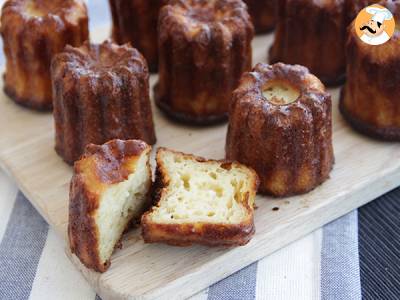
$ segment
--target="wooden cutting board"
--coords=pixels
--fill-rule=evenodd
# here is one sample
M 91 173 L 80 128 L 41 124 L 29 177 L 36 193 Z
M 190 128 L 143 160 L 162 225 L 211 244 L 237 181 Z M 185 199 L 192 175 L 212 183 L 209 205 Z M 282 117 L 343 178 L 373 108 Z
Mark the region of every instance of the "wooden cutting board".
M 352 131 L 343 120 L 337 110 L 339 89 L 331 90 L 334 101 L 334 145 L 336 161 L 330 180 L 310 193 L 302 196 L 280 199 L 274 199 L 258 196 L 256 203 L 258 207 L 255 214 L 256 234 L 251 242 L 247 246 L 230 249 L 196 246 L 185 248 L 179 248 L 157 244 L 147 245 L 143 243 L 138 230 L 130 232 L 123 238 L 123 248 L 116 251 L 112 258 L 111 268 L 104 274 L 95 273 L 82 266 L 74 255 L 67 253 L 96 291 L 104 299 L 180 299 L 191 296 L 214 283 L 309 233 L 327 223 L 368 202 L 400 185 L 400 144 L 379 142 L 362 136 Z M 23 192 L 49 224 L 54 227 L 61 236 L 66 237 L 68 202 L 68 188 L 72 170 L 54 153 L 53 122 L 51 114 L 31 112 L 16 105 L 0 92 L 0 164 L 16 181 Z M 169 121 L 155 107 L 153 109 L 158 141 L 157 146 L 164 146 L 190 153 L 216 159 L 223 158 L 226 129 L 226 125 L 203 128 L 197 128 L 179 125 Z M 254 62 L 266 61 L 266 53 L 272 39 L 272 34 L 256 38 L 254 42 Z M 153 85 L 156 80 L 154 75 L 150 81 Z

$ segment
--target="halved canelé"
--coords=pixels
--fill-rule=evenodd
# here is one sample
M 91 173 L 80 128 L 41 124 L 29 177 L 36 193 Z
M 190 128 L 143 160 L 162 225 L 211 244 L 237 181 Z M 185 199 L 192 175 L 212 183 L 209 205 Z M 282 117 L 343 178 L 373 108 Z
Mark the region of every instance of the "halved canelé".
M 238 163 L 210 160 L 166 149 L 159 148 L 156 159 L 157 163 L 154 203 L 155 204 L 151 210 L 143 215 L 141 223 L 144 240 L 148 243 L 160 242 L 178 246 L 187 246 L 194 243 L 212 246 L 234 246 L 243 245 L 249 242 L 255 231 L 254 222 L 254 204 L 258 183 L 258 178 L 254 170 Z
M 110 258 L 115 248 L 118 244 L 124 231 L 129 227 L 130 222 L 139 219 L 144 210 L 148 208 L 151 202 L 149 193 L 152 181 L 152 175 L 149 161 L 150 157 L 151 147 L 141 140 L 113 140 L 103 145 L 88 145 L 82 158 L 75 163 L 73 175 L 70 186 L 69 219 L 68 232 L 70 248 L 85 266 L 99 272 L 103 272 L 107 270 L 110 264 Z

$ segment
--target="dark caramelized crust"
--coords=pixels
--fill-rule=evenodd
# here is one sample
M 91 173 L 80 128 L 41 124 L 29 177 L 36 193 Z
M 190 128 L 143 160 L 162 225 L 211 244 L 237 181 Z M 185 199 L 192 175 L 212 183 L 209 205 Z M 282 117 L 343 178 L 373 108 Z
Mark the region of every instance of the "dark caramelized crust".
M 6 62 L 6 71 L 4 75 L 4 90 L 14 101 L 24 106 L 40 110 L 50 110 L 52 106 L 52 95 L 50 73 L 50 63 L 52 58 L 56 53 L 61 52 L 66 45 L 80 46 L 89 37 L 88 30 L 88 19 L 86 7 L 82 0 L 55 0 L 51 1 L 37 0 L 7 0 L 2 8 L 1 23 L 1 34 L 3 39 Z
M 239 246 L 247 244 L 251 239 L 255 233 L 254 218 L 254 206 L 248 202 L 249 197 L 254 197 L 257 191 L 259 182 L 258 177 L 254 170 L 248 169 L 252 172 L 253 178 L 251 190 L 242 201 L 247 211 L 247 218 L 239 224 L 217 224 L 197 222 L 195 223 L 183 223 L 179 224 L 169 223 L 156 223 L 151 220 L 151 215 L 154 207 L 143 215 L 141 221 L 142 235 L 146 243 L 157 243 L 162 242 L 174 246 L 189 246 L 193 244 L 202 244 L 208 246 Z M 194 159 L 199 162 L 213 162 L 220 163 L 222 167 L 228 170 L 234 166 L 238 166 L 237 162 L 211 160 L 170 150 L 163 148 L 158 148 L 156 159 L 157 164 L 156 173 L 156 180 L 153 187 L 153 203 L 156 207 L 162 198 L 166 195 L 170 180 L 167 170 L 159 154 L 160 152 L 165 150 L 177 153 L 185 159 Z
M 93 45 L 86 43 L 81 48 L 75 48 L 67 46 L 64 52 L 56 56 L 52 63 L 52 74 L 54 97 L 54 112 L 56 139 L 56 151 L 67 163 L 72 163 L 79 158 L 88 143 L 101 144 L 114 138 L 127 139 L 140 139 L 150 144 L 155 144 L 155 136 L 149 94 L 149 76 L 146 62 L 142 56 L 137 50 L 126 45 L 118 46 L 108 41 L 98 45 Z
M 359 39 L 355 30 L 354 26 L 351 26 L 346 47 L 346 52 L 349 62 L 347 66 L 347 81 L 342 91 L 340 106 L 340 110 L 347 121 L 356 129 L 361 132 L 373 137 L 386 140 L 400 141 L 400 86 L 399 82 L 400 74 L 400 33 L 397 28 L 392 38 L 387 42 L 381 45 L 375 46 L 368 45 Z M 396 23 L 400 23 L 400 1 L 383 1 L 381 4 L 391 10 L 395 17 Z
M 248 5 L 248 9 L 252 19 L 256 33 L 263 33 L 271 31 L 274 28 L 275 24 L 276 4 L 277 0 L 243 0 Z
M 151 71 L 156 71 L 158 63 L 157 32 L 157 27 L 159 11 L 166 0 L 109 0 L 112 14 L 113 24 L 113 39 L 120 44 L 124 44 L 129 42 L 143 54 L 147 61 Z
M 255 169 L 261 179 L 259 191 L 276 196 L 284 196 L 305 193 L 313 189 L 328 178 L 334 162 L 332 139 L 332 111 L 331 96 L 327 93 L 321 82 L 304 67 L 286 65 L 279 63 L 274 65 L 258 64 L 252 71 L 243 75 L 239 87 L 233 94 L 226 144 L 226 159 L 231 160 L 236 160 Z M 275 104 L 264 97 L 263 90 L 271 83 L 283 83 L 287 86 L 291 86 L 298 91 L 299 95 L 295 101 L 287 104 Z
M 237 0 L 218 0 L 214 1 L 198 0 L 173 0 L 161 9 L 159 23 L 159 49 L 160 53 L 159 82 L 155 89 L 155 99 L 158 106 L 169 115 L 179 120 L 192 123 L 205 124 L 220 121 L 226 118 L 229 106 L 231 93 L 235 88 L 242 73 L 250 69 L 252 60 L 251 45 L 254 30 L 244 2 Z
M 142 141 L 136 140 L 130 140 L 126 141 L 118 140 L 113 140 L 101 146 L 92 144 L 88 145 L 82 158 L 75 163 L 73 176 L 70 185 L 70 191 L 69 214 L 68 233 L 71 252 L 75 254 L 85 266 L 99 272 L 105 272 L 108 268 L 111 262 L 101 263 L 98 251 L 99 235 L 94 217 L 99 205 L 100 196 L 103 190 L 108 186 L 112 184 L 121 182 L 127 179 L 129 174 L 133 172 L 132 165 L 140 156 L 144 152 L 151 151 L 151 147 Z M 147 171 L 151 174 L 150 164 Z
M 248 243 L 254 235 L 255 231 L 254 222 L 248 222 L 238 225 L 208 224 L 162 224 L 152 223 L 146 220 L 146 213 L 141 225 L 143 238 L 146 243 L 165 243 L 169 245 L 183 247 L 190 246 L 194 243 L 209 246 L 242 246 Z
M 283 62 L 289 64 L 299 64 L 305 66 L 326 84 L 331 85 L 336 85 L 343 82 L 345 70 L 345 46 L 347 27 L 356 16 L 360 10 L 369 4 L 377 1 L 371 0 L 282 0 L 277 0 L 278 4 L 277 23 L 274 43 L 270 50 L 269 54 L 270 63 Z

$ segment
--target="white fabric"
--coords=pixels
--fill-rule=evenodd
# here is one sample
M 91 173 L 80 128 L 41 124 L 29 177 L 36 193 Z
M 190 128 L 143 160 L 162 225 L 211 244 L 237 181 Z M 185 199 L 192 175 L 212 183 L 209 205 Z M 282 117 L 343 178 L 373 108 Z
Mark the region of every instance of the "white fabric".
M 299 300 L 320 299 L 320 259 L 322 235 L 322 228 L 313 233 L 271 255 L 258 262 L 257 276 L 256 299 L 261 300 Z
M 65 244 L 60 237 L 57 236 L 54 230 L 50 228 L 48 234 L 45 246 L 42 253 L 39 263 L 29 299 L 34 300 L 53 299 L 62 300 L 77 299 L 75 300 L 95 299 L 95 293 L 93 290 L 80 273 L 69 260 L 65 254 Z

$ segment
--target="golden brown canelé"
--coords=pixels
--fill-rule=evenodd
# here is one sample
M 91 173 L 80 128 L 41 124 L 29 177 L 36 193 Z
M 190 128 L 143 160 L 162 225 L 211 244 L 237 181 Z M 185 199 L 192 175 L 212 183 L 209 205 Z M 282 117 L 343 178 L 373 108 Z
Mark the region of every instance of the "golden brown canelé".
M 231 160 L 236 160 L 255 169 L 260 178 L 259 192 L 276 196 L 286 196 L 305 193 L 313 189 L 328 178 L 334 162 L 332 139 L 332 109 L 331 98 L 318 78 L 309 73 L 308 69 L 302 66 L 278 63 L 274 65 L 257 64 L 253 71 L 243 74 L 239 87 L 234 91 L 229 118 L 229 124 L 226 143 L 226 159 Z
M 39 0 L 7 0 L 2 8 L 1 23 L 1 34 L 3 39 L 6 62 L 6 70 L 4 76 L 4 87 L 5 93 L 16 102 L 24 106 L 40 110 L 50 110 L 52 106 L 52 95 L 50 73 L 50 65 L 53 55 L 62 51 L 66 44 L 80 46 L 88 37 L 88 19 L 86 6 L 82 0 L 55 0 L 51 1 Z
M 159 49 L 160 53 L 159 72 L 159 80 L 155 90 L 155 99 L 158 106 L 167 114 L 177 120 L 195 124 L 208 124 L 226 119 L 232 92 L 237 86 L 241 74 L 251 68 L 252 58 L 251 42 L 254 34 L 254 29 L 245 4 L 239 0 L 217 0 L 213 1 L 197 0 L 172 0 L 161 9 L 159 23 Z
M 52 62 L 51 71 L 54 96 L 54 112 L 56 143 L 56 151 L 67 163 L 71 164 L 79 158 L 88 143 L 101 144 L 114 138 L 127 139 L 140 139 L 150 144 L 154 144 L 156 140 L 153 123 L 151 106 L 149 96 L 149 75 L 146 62 L 142 55 L 135 49 L 127 45 L 119 46 L 108 41 L 106 41 L 99 45 L 90 44 L 86 42 L 82 47 L 78 48 L 67 46 L 63 52 L 55 56 Z
M 153 207 L 142 215 L 141 221 L 142 235 L 145 243 L 164 243 L 175 246 L 189 246 L 193 244 L 200 244 L 208 246 L 241 246 L 247 244 L 255 234 L 254 213 L 255 200 L 258 184 L 258 176 L 254 170 L 238 163 L 221 160 L 212 160 L 163 148 L 158 148 L 156 156 L 156 176 L 153 188 Z
M 345 55 L 345 46 L 347 27 L 357 15 L 360 10 L 369 4 L 377 1 L 369 0 L 277 0 L 277 22 L 276 26 L 275 39 L 269 53 L 269 59 L 270 63 L 282 62 L 289 64 L 299 64 L 305 66 L 324 83 L 328 85 L 336 85 L 342 83 L 344 80 L 346 62 Z
M 391 39 L 384 44 L 371 46 L 361 41 L 357 35 L 355 28 L 351 26 L 346 47 L 346 53 L 348 58 L 347 71 L 347 81 L 342 90 L 340 105 L 340 110 L 345 119 L 356 129 L 361 132 L 370 136 L 386 140 L 400 141 L 400 31 L 397 29 Z M 381 4 L 393 12 L 396 21 L 400 24 L 400 1 L 385 1 Z
M 132 221 L 139 221 L 141 215 L 151 204 L 149 194 L 151 183 L 151 170 L 149 162 L 151 147 L 142 141 L 136 140 L 112 140 L 103 145 L 88 145 L 81 159 L 75 163 L 70 188 L 68 234 L 71 252 L 75 254 L 85 266 L 99 272 L 103 272 L 107 270 L 110 264 L 110 257 L 115 247 L 117 247 L 123 233 L 130 225 Z
M 112 15 L 113 25 L 112 36 L 115 41 L 120 44 L 124 44 L 129 42 L 143 54 L 148 63 L 150 71 L 156 71 L 158 63 L 157 33 L 157 29 L 159 10 L 166 0 L 109 0 Z
M 275 24 L 276 2 L 278 0 L 243 0 L 248 5 L 248 9 L 251 16 L 256 33 L 265 33 L 270 31 L 274 28 Z

